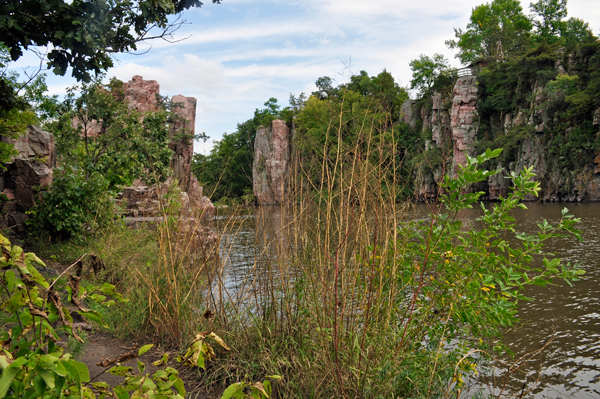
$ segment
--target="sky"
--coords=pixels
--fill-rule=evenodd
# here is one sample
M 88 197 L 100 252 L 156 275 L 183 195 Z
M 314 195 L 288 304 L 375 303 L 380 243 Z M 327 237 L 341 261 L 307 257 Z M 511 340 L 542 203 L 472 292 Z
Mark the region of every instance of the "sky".
M 158 81 L 162 95 L 172 96 L 178 94 L 197 98 L 196 133 L 204 132 L 211 138 L 206 142 L 195 142 L 194 152 L 207 154 L 222 134 L 234 132 L 238 124 L 251 118 L 255 109 L 262 108 L 269 98 L 274 97 L 282 107 L 287 105 L 290 94 L 310 93 L 316 89 L 314 83 L 319 77 L 328 76 L 338 83 L 345 83 L 350 76 L 364 70 L 373 77 L 386 68 L 401 86 L 408 87 L 411 77 L 409 63 L 421 54 L 430 55 L 437 53 L 445 55 L 454 67 L 461 67 L 453 51 L 446 48 L 444 41 L 454 38 L 454 28 L 465 28 L 473 7 L 487 2 L 481 0 L 224 0 L 219 5 L 206 0 L 204 6 L 185 11 L 181 17 L 188 22 L 175 33 L 176 43 L 157 40 L 141 46 L 139 54 L 120 54 L 114 60 L 114 67 L 107 71 L 107 76 L 129 81 L 133 75 L 141 75 L 144 79 Z M 568 5 L 569 17 L 578 17 L 588 22 L 596 35 L 600 35 L 600 2 L 596 0 L 569 0 Z M 51 94 L 64 94 L 67 87 L 77 83 L 73 78 L 55 76 L 48 72 L 47 82 Z M 14 66 L 18 70 L 35 63 L 33 55 L 25 55 Z M 525 12 L 529 14 L 529 2 L 522 2 Z

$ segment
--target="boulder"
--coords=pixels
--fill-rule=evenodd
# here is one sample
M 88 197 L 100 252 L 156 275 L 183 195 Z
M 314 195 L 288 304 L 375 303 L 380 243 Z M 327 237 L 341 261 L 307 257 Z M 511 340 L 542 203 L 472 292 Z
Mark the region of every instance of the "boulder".
M 3 179 L 3 194 L 16 202 L 16 209 L 21 212 L 25 212 L 35 205 L 38 192 L 37 187 L 42 188 L 50 186 L 53 178 L 52 170 L 56 162 L 56 150 L 54 136 L 50 133 L 43 131 L 40 126 L 29 125 L 25 134 L 15 139 L 8 137 L 2 137 L 2 141 L 13 145 L 18 152 L 12 159 L 10 163 L 6 164 Z

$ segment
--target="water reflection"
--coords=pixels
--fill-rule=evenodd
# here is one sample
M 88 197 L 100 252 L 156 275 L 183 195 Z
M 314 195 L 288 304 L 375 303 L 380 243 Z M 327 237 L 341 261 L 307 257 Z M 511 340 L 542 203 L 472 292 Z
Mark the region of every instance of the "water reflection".
M 600 204 L 596 203 L 566 204 L 572 214 L 581 219 L 579 228 L 583 233 L 584 242 L 580 243 L 573 239 L 553 241 L 545 248 L 566 261 L 580 262 L 586 272 L 582 280 L 569 285 L 561 281 L 555 281 L 555 285 L 544 287 L 530 287 L 524 295 L 535 298 L 532 302 L 525 302 L 520 305 L 519 316 L 523 321 L 522 326 L 506 335 L 505 342 L 513 349 L 516 357 L 539 348 L 550 337 L 555 336 L 554 340 L 542 355 L 543 364 L 538 387 L 529 396 L 554 398 L 559 397 L 594 398 L 600 396 L 600 293 L 600 269 L 597 264 L 600 259 L 600 248 L 598 236 L 600 232 Z M 247 214 L 232 216 L 222 212 L 215 222 L 216 226 L 222 234 L 221 254 L 225 267 L 221 278 L 228 294 L 238 301 L 258 301 L 261 295 L 273 294 L 257 292 L 263 285 L 260 279 L 281 280 L 290 278 L 291 271 L 285 269 L 282 276 L 275 264 L 278 258 L 294 252 L 283 249 L 294 245 L 295 237 L 286 237 L 285 226 L 294 218 L 280 207 L 265 207 L 258 209 L 247 210 Z M 565 204 L 537 204 L 527 211 L 519 211 L 515 215 L 518 221 L 527 216 L 519 225 L 520 232 L 536 230 L 536 223 L 545 219 L 554 225 L 560 219 L 561 211 Z M 525 365 L 511 382 L 512 391 L 519 393 L 525 380 L 530 386 L 540 370 L 540 358 Z M 425 217 L 430 209 L 423 205 L 418 205 L 414 217 Z M 474 223 L 480 210 L 475 209 L 464 214 L 464 218 Z M 283 264 L 292 264 L 290 259 Z

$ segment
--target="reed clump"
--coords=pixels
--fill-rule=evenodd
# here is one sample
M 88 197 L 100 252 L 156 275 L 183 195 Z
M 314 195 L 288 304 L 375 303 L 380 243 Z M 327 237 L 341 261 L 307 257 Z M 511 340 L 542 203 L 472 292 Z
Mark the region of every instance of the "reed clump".
M 395 125 L 388 119 L 373 120 L 369 107 L 348 117 L 343 101 L 322 112 L 328 121 L 310 131 L 309 152 L 297 147 L 288 188 L 289 200 L 278 209 L 259 208 L 255 226 L 256 253 L 241 278 L 228 260 L 234 249 L 222 244 L 219 271 L 206 305 L 216 316 L 206 324 L 232 343 L 232 352 L 218 360 L 203 374 L 204 384 L 224 384 L 242 380 L 261 380 L 265 375 L 278 374 L 285 378 L 276 388 L 281 397 L 338 397 L 361 398 L 384 397 L 452 397 L 475 394 L 477 389 L 468 386 L 472 375 L 508 349 L 501 344 L 502 331 L 516 322 L 517 300 L 525 300 L 522 289 L 531 284 L 543 285 L 557 277 L 575 281 L 582 272 L 577 265 L 562 265 L 559 259 L 544 259 L 542 248 L 545 241 L 556 236 L 580 235 L 574 228 L 576 221 L 565 212 L 558 226 L 542 225 L 536 234 L 519 233 L 512 211 L 523 206 L 522 198 L 539 193 L 539 184 L 535 182 L 530 168 L 512 176 L 512 194 L 490 208 L 482 206 L 471 223 L 463 218 L 483 194 L 472 188 L 501 171 L 483 168 L 502 151 L 489 151 L 456 168 L 456 178 L 445 177 L 438 183 L 440 190 L 437 199 L 429 204 L 428 212 L 418 212 L 409 200 L 401 201 L 406 190 L 406 149 L 396 145 Z M 236 226 L 227 237 L 235 236 Z

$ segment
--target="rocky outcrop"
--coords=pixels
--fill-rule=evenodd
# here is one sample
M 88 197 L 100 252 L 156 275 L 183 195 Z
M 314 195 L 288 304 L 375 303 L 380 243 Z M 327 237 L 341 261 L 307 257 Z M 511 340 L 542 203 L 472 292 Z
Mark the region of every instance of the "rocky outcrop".
M 416 100 L 407 99 L 403 104 L 401 108 L 400 115 L 400 119 L 405 123 L 409 124 L 412 129 L 416 128 L 419 117 L 419 111 L 416 104 Z
M 172 96 L 172 100 L 175 105 L 173 111 L 178 117 L 172 126 L 172 133 L 175 139 L 171 142 L 170 147 L 174 152 L 171 164 L 174 176 L 179 181 L 181 188 L 185 191 L 189 191 L 192 177 L 191 166 L 193 154 L 193 141 L 190 137 L 195 134 L 196 106 L 196 99 L 192 97 L 187 97 L 180 95 Z
M 449 124 L 450 118 L 448 111 L 444 109 L 443 105 L 442 96 L 438 93 L 434 93 L 432 97 L 432 110 L 429 124 L 431 125 L 432 137 L 433 144 L 439 147 L 443 144 L 443 140 L 445 135 L 446 128 Z
M 171 162 L 171 166 L 174 178 L 178 180 L 181 190 L 188 193 L 189 199 L 189 206 L 205 209 L 208 216 L 214 214 L 214 206 L 208 198 L 202 195 L 202 188 L 192 173 L 191 168 L 193 153 L 193 141 L 192 137 L 195 133 L 196 110 L 197 100 L 193 97 L 186 97 L 182 95 L 176 95 L 171 98 L 174 105 L 172 111 L 178 116 L 171 128 L 171 133 L 174 140 L 168 145 L 174 153 Z M 156 111 L 159 109 L 158 100 L 160 89 L 158 82 L 151 80 L 144 80 L 142 76 L 137 75 L 124 85 L 125 98 L 131 106 L 140 112 Z
M 215 208 L 208 198 L 202 195 L 202 188 L 198 185 L 193 189 L 191 197 L 187 192 L 179 190 L 175 187 L 173 179 L 168 179 L 166 182 L 155 186 L 147 186 L 137 180 L 134 185 L 130 187 L 124 187 L 117 197 L 117 204 L 121 206 L 124 214 L 135 218 L 140 217 L 152 217 L 163 216 L 172 203 L 174 193 L 178 196 L 177 200 L 180 214 L 187 217 L 201 217 L 206 219 L 210 219 L 214 216 Z
M 290 132 L 285 122 L 281 120 L 274 120 L 269 127 L 261 127 L 257 130 L 254 146 L 253 177 L 253 189 L 256 200 L 259 205 L 270 205 L 283 203 L 286 192 L 286 186 L 290 160 Z
M 173 138 L 169 146 L 173 153 L 171 164 L 173 176 L 177 180 L 182 191 L 187 193 L 189 200 L 185 202 L 187 206 L 197 209 L 204 210 L 207 215 L 214 215 L 214 206 L 209 198 L 202 195 L 202 188 L 192 173 L 191 168 L 193 153 L 193 137 L 195 133 L 196 108 L 197 102 L 195 98 L 176 95 L 171 98 L 174 105 L 172 110 L 177 116 L 171 128 L 171 134 Z M 144 80 L 142 76 L 136 74 L 131 80 L 123 84 L 124 99 L 130 107 L 141 113 L 160 111 L 160 84 L 154 80 Z M 136 206 L 130 209 L 132 214 L 154 212 L 147 209 L 154 209 L 156 204 L 152 205 L 151 202 L 156 200 L 145 185 L 140 184 L 133 187 L 124 189 L 125 196 L 133 192 L 143 192 L 147 198 L 139 204 L 140 210 Z M 97 121 L 89 121 L 83 128 L 88 132 L 88 136 L 96 136 L 102 133 L 102 123 Z M 82 126 L 82 122 L 76 119 L 72 123 Z
M 452 97 L 451 123 L 454 159 L 451 173 L 456 174 L 456 166 L 466 164 L 466 158 L 470 144 L 475 141 L 478 129 L 478 115 L 476 110 L 477 94 L 477 80 L 476 76 L 471 75 L 458 78 L 454 87 Z
M 183 191 L 189 191 L 192 177 L 191 169 L 191 165 L 193 154 L 193 139 L 181 136 L 195 134 L 196 109 L 197 101 L 195 97 L 187 97 L 180 95 L 176 95 L 172 97 L 172 102 L 175 104 L 172 110 L 177 116 L 177 120 L 173 123 L 171 132 L 174 138 L 169 146 L 174 152 L 171 164 L 174 177 L 178 180 Z M 125 83 L 123 87 L 126 101 L 139 112 L 159 111 L 158 98 L 160 95 L 160 87 L 157 81 L 151 80 L 144 80 L 142 76 L 136 75 L 129 82 Z
M 131 107 L 140 112 L 157 111 L 158 109 L 158 98 L 160 91 L 160 87 L 157 81 L 153 80 L 144 80 L 142 76 L 138 75 L 134 75 L 130 81 L 123 84 L 123 90 L 125 94 L 125 99 Z
M 2 137 L 2 141 L 13 145 L 18 154 L 12 158 L 11 162 L 5 165 L 6 169 L 0 178 L 0 190 L 7 200 L 3 205 L 3 212 L 8 217 L 7 226 L 17 226 L 17 232 L 22 231 L 22 223 L 27 219 L 25 212 L 32 208 L 36 203 L 38 191 L 51 185 L 53 177 L 52 169 L 56 162 L 56 150 L 54 136 L 37 126 L 29 125 L 25 134 L 16 139 L 8 137 Z

